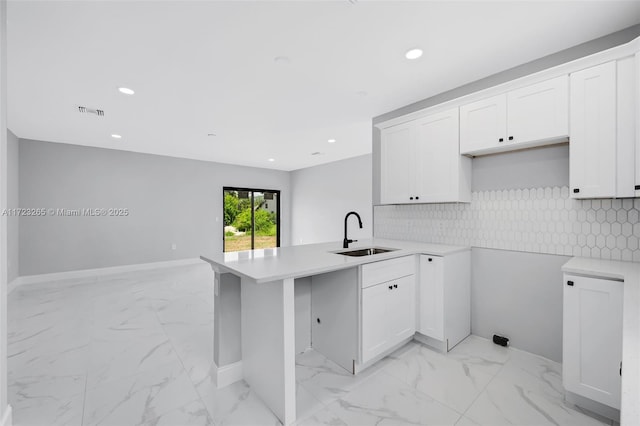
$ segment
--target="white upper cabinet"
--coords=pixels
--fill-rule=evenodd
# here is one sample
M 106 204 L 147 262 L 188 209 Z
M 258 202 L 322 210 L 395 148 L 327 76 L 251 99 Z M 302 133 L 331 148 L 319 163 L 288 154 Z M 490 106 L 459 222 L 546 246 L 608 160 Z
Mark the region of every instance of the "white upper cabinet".
M 571 130 L 570 151 L 570 189 L 572 198 L 600 198 L 633 197 L 637 194 L 635 189 L 640 162 L 636 160 L 637 151 L 636 122 L 637 83 L 636 78 L 637 67 L 635 57 L 629 57 L 616 61 L 612 61 L 583 70 L 571 74 L 570 119 Z
M 459 155 L 458 132 L 459 132 L 458 109 L 453 109 L 384 129 L 381 133 L 381 204 L 391 204 L 470 201 L 471 164 L 469 159 Z
M 507 97 L 503 94 L 462 106 L 460 109 L 460 150 L 462 154 L 470 152 L 476 152 L 488 149 L 498 149 L 502 147 L 506 137 L 507 129 Z
M 569 100 L 569 89 L 568 76 L 562 76 L 547 81 L 511 91 L 507 95 L 507 103 L 508 107 L 507 116 L 508 127 L 507 136 L 507 141 L 517 143 L 541 141 L 551 141 L 569 137 L 569 115 L 568 110 Z
M 571 93 L 570 112 L 571 130 L 570 153 L 570 178 L 571 194 L 575 198 L 615 197 L 616 182 L 616 62 L 610 62 L 571 74 Z
M 379 204 L 396 204 L 454 202 L 470 202 L 471 157 L 567 142 L 570 150 L 570 193 L 572 198 L 640 198 L 640 37 L 632 42 L 563 64 L 489 88 L 376 124 L 381 131 L 380 153 L 380 167 L 373 170 L 380 175 Z
M 634 65 L 634 69 L 632 73 L 633 90 L 632 92 L 635 99 L 634 108 L 635 106 L 632 116 L 632 121 L 635 125 L 635 130 L 634 134 L 635 140 L 634 144 L 635 154 L 634 193 L 635 197 L 640 197 L 640 53 L 638 53 L 633 57 Z
M 394 204 L 407 202 L 411 193 L 415 192 L 415 180 L 413 176 L 415 143 L 415 126 L 411 123 L 407 123 L 382 130 L 381 135 L 381 154 L 382 158 L 381 169 L 381 199 L 383 204 Z
M 460 107 L 460 154 L 478 155 L 548 144 L 566 140 L 569 134 L 568 117 L 568 77 L 564 75 L 555 78 L 508 92 L 508 93 L 477 101 Z

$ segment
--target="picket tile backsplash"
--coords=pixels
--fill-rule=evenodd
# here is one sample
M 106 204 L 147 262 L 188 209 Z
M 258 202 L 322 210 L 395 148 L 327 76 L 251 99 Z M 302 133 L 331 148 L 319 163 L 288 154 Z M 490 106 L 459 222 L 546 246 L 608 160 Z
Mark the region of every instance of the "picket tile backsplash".
M 499 190 L 473 191 L 471 203 L 454 203 L 374 206 L 374 233 L 375 237 L 531 252 L 630 261 L 640 261 L 640 199 L 572 200 L 569 196 L 569 187 L 553 187 Z

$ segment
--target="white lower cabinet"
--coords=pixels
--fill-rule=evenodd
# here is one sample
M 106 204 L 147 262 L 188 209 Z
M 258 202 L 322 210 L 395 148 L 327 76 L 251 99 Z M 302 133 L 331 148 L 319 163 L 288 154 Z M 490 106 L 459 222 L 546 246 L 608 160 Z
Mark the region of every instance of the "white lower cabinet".
M 389 346 L 389 334 L 387 328 L 387 319 L 385 314 L 387 309 L 389 292 L 385 284 L 379 284 L 362 290 L 362 361 L 365 362 L 373 358 Z
M 415 322 L 415 275 L 411 275 L 387 283 L 388 295 L 388 301 L 386 314 L 387 316 L 389 339 L 393 345 L 414 335 L 416 329 Z
M 419 304 L 417 338 L 430 345 L 439 347 L 444 351 L 448 351 L 470 334 L 470 250 L 442 257 L 427 255 L 420 255 L 418 296 Z
M 426 336 L 442 341 L 444 340 L 444 259 L 441 257 L 422 255 L 420 257 L 420 267 L 419 304 L 420 308 L 419 317 L 418 331 Z
M 415 260 L 413 255 L 409 257 L 363 265 L 361 321 L 362 352 L 361 363 L 366 363 L 406 339 L 414 335 L 415 331 Z M 374 283 L 376 275 L 371 274 L 367 271 L 378 270 L 388 262 L 390 269 L 397 269 L 396 278 L 385 277 L 386 281 Z M 404 268 L 399 267 L 404 263 Z
M 563 385 L 567 391 L 619 410 L 621 397 L 622 351 L 622 328 L 623 282 L 606 279 L 564 274 L 563 324 Z
M 362 265 L 361 276 L 361 365 L 373 360 L 412 336 L 425 343 L 447 352 L 470 334 L 470 249 L 456 253 L 444 256 L 419 255 L 419 275 L 416 275 L 416 256 L 410 256 Z

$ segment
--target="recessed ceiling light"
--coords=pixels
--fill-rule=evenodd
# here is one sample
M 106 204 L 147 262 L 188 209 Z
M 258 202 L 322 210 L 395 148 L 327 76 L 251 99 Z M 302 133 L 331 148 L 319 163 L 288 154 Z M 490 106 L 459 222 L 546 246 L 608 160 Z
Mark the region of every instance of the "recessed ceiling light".
M 405 57 L 410 60 L 417 59 L 421 57 L 423 53 L 422 49 L 416 48 L 409 50 L 405 53 Z
M 285 65 L 290 63 L 291 61 L 291 59 L 289 57 L 285 56 L 278 56 L 274 58 L 274 62 L 277 64 Z
M 121 135 L 117 134 L 112 134 L 111 137 L 115 139 L 121 139 L 122 137 Z
M 122 93 L 128 95 L 132 95 L 136 92 L 135 91 L 129 88 L 123 87 L 119 87 L 118 90 Z
M 269 162 L 273 162 L 276 160 L 273 158 L 269 158 L 268 160 Z
M 335 143 L 336 141 L 336 139 L 328 139 L 328 143 Z

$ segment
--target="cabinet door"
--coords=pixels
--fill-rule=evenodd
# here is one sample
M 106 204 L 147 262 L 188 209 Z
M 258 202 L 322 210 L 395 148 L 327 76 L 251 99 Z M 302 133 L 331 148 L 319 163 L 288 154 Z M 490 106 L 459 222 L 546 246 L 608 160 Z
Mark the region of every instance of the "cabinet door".
M 415 275 L 405 276 L 405 277 L 390 281 L 384 284 L 389 289 L 387 311 L 386 319 L 388 327 L 390 346 L 398 343 L 405 339 L 414 335 L 416 326 L 415 325 Z
M 568 77 L 566 75 L 509 92 L 507 96 L 507 143 L 517 143 L 559 139 L 569 135 L 569 88 Z
M 373 286 L 362 289 L 362 362 L 364 363 L 373 358 L 389 346 L 389 340 L 387 310 L 387 305 L 391 291 L 386 283 Z
M 636 197 L 636 146 L 637 142 L 636 137 L 637 128 L 636 123 L 636 103 L 640 98 L 636 92 L 638 81 L 636 71 L 636 59 L 633 55 L 616 61 L 616 169 L 616 197 L 621 198 Z
M 417 121 L 416 152 L 415 158 L 416 164 L 416 193 L 420 200 L 427 202 L 443 202 L 456 201 L 460 199 L 459 189 L 460 167 L 459 140 L 459 127 L 458 108 L 450 110 L 423 118 Z
M 623 282 L 569 275 L 565 275 L 563 309 L 563 383 L 566 390 L 618 409 L 620 408 L 621 382 L 619 371 L 622 354 L 622 328 Z
M 482 100 L 460 107 L 460 154 L 466 154 L 489 149 L 499 147 L 505 143 L 506 139 L 506 96 L 505 94 Z
M 419 313 L 419 326 L 418 331 L 422 334 L 438 340 L 444 340 L 444 293 L 443 258 L 439 257 L 424 255 L 420 255 Z
M 571 74 L 570 79 L 570 124 L 571 128 L 570 143 L 570 189 L 572 198 L 616 197 L 616 66 L 615 62 L 610 62 Z
M 410 202 L 410 193 L 413 188 L 412 176 L 414 172 L 414 165 L 413 154 L 415 134 L 415 124 L 412 122 L 395 126 L 382 130 L 381 135 L 381 204 L 407 203 Z

